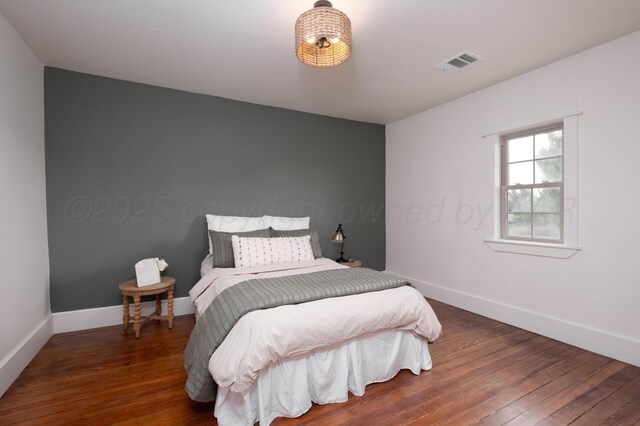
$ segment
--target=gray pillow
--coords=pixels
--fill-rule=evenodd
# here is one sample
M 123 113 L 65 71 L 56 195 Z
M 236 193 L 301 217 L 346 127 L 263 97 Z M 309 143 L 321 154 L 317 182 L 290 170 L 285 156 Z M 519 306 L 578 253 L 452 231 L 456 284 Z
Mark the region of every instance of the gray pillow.
M 245 232 L 220 232 L 209 230 L 209 233 L 212 244 L 213 250 L 212 256 L 213 260 L 213 267 L 220 267 L 222 268 L 235 267 L 232 243 L 232 236 L 236 235 L 240 237 L 269 238 L 271 236 L 269 228 L 260 230 Z
M 322 257 L 322 250 L 320 244 L 320 240 L 318 231 L 314 229 L 287 230 L 276 230 L 272 228 L 269 228 L 271 232 L 271 237 L 293 237 L 310 236 L 310 238 L 313 254 L 315 259 Z

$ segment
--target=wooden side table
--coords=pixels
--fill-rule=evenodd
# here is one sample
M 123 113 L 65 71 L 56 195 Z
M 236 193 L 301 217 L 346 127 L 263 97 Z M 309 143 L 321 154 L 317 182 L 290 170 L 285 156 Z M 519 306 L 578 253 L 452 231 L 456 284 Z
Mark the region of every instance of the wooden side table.
M 134 305 L 134 323 L 133 327 L 135 332 L 136 338 L 140 338 L 140 331 L 143 322 L 147 320 L 167 320 L 171 330 L 174 316 L 173 313 L 173 298 L 175 278 L 171 277 L 161 277 L 161 283 L 138 287 L 135 279 L 126 281 L 119 284 L 119 288 L 123 297 L 123 318 L 124 332 L 128 332 L 128 326 L 130 321 L 129 308 L 129 297 L 133 297 Z M 140 306 L 141 296 L 155 295 L 156 307 L 154 313 L 145 317 L 141 317 L 140 312 Z M 161 295 L 167 291 L 167 300 L 168 314 L 165 316 L 161 315 Z
M 341 264 L 346 266 L 350 267 L 355 268 L 361 267 L 361 261 L 357 260 L 353 260 L 352 262 L 345 262 Z

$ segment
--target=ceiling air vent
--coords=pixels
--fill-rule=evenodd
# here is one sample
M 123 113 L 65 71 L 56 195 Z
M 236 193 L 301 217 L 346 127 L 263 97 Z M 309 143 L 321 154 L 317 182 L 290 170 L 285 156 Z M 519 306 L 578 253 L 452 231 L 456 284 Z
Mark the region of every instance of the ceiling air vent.
M 435 66 L 435 68 L 450 74 L 456 73 L 461 70 L 473 64 L 478 61 L 482 60 L 482 57 L 468 51 L 464 51 L 459 54 Z

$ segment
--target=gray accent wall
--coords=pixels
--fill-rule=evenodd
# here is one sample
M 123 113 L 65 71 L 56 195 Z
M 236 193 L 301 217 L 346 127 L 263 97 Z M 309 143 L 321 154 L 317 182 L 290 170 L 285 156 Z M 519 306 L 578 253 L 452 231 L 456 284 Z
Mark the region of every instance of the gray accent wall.
M 168 274 L 177 278 L 176 297 L 186 296 L 199 277 L 200 265 L 208 251 L 205 214 L 311 216 L 311 226 L 319 230 L 325 257 L 337 257 L 340 248 L 329 239 L 340 221 L 346 234 L 345 254 L 362 260 L 364 266 L 380 270 L 385 268 L 385 126 L 334 118 L 89 75 L 53 68 L 45 68 L 45 140 L 47 207 L 52 312 L 57 312 L 122 304 L 117 283 L 135 277 L 134 264 L 144 257 L 163 257 L 169 264 Z

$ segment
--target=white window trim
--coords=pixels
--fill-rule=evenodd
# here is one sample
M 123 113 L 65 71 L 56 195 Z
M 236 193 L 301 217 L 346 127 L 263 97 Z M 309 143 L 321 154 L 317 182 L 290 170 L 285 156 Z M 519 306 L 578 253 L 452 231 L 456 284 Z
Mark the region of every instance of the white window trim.
M 520 128 L 484 136 L 487 169 L 486 180 L 486 200 L 487 206 L 493 206 L 493 220 L 486 221 L 485 242 L 493 251 L 566 259 L 572 256 L 581 249 L 578 243 L 578 118 L 581 112 L 572 114 L 542 123 L 532 123 L 531 128 L 559 121 L 563 121 L 564 165 L 564 209 L 563 226 L 564 232 L 562 244 L 548 244 L 536 242 L 506 240 L 500 238 L 501 223 L 500 206 L 500 175 L 501 171 L 500 140 L 502 135 L 520 130 Z

